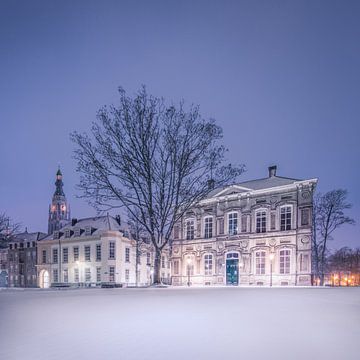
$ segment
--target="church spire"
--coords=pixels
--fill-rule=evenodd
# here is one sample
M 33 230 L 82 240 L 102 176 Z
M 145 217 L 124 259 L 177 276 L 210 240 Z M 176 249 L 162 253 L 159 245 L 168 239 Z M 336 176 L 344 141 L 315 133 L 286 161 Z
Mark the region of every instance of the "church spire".
M 48 233 L 50 234 L 66 225 L 70 220 L 70 207 L 67 202 L 65 194 L 63 188 L 64 185 L 62 180 L 62 176 L 63 177 L 59 166 L 56 176 L 55 187 L 55 191 L 52 198 L 52 202 L 49 208 L 48 229 Z

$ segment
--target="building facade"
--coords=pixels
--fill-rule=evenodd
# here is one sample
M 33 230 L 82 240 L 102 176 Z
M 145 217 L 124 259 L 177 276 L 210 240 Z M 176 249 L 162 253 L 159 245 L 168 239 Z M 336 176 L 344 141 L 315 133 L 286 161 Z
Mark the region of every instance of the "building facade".
M 37 271 L 36 267 L 37 263 L 37 245 L 39 240 L 43 238 L 47 234 L 40 232 L 28 233 L 27 230 L 25 232 L 18 234 L 9 242 L 8 255 L 8 272 L 9 270 L 8 283 L 8 287 L 37 287 Z
M 67 225 L 47 236 L 38 243 L 38 287 L 45 288 L 58 285 L 95 286 L 117 284 L 128 286 L 135 285 L 147 285 L 151 284 L 153 255 L 148 245 L 142 245 L 138 261 L 136 254 L 136 242 L 132 239 L 127 230 L 122 227 L 119 220 L 108 215 L 78 220 L 74 219 Z
M 267 178 L 255 180 L 212 190 L 207 198 L 188 211 L 180 222 L 174 227 L 173 236 L 172 269 L 172 285 L 195 284 L 193 285 L 311 285 L 311 247 L 313 194 L 318 179 L 301 180 L 276 176 L 276 166 L 271 166 Z
M 8 285 L 8 248 L 0 248 L 0 287 L 7 287 Z
M 63 188 L 62 174 L 60 168 L 59 168 L 56 174 L 56 180 L 55 184 L 56 188 L 52 198 L 52 202 L 49 206 L 48 225 L 48 234 L 52 234 L 54 231 L 58 230 L 70 222 L 71 215 L 70 212 L 70 206 L 67 201 Z

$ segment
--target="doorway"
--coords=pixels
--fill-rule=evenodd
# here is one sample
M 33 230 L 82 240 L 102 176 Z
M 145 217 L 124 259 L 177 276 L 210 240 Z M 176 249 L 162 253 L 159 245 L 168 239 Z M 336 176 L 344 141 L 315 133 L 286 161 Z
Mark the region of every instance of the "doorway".
M 239 257 L 238 253 L 229 253 L 228 255 L 227 253 L 226 264 L 226 284 L 229 285 L 238 285 L 239 283 Z

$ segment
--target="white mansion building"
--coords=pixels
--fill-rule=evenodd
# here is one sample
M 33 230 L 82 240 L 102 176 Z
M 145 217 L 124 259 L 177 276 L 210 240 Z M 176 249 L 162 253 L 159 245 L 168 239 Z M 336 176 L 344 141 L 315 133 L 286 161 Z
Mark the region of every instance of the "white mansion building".
M 311 249 L 313 193 L 318 179 L 301 180 L 276 176 L 276 166 L 271 166 L 267 178 L 249 181 L 213 190 L 210 194 L 195 207 L 186 213 L 181 222 L 174 227 L 172 259 L 172 285 L 185 285 L 189 282 L 195 285 L 311 285 Z

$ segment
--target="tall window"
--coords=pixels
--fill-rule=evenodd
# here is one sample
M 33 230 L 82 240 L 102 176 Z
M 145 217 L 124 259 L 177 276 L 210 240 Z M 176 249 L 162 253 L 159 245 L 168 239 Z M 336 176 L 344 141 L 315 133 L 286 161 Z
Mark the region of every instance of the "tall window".
M 52 249 L 53 263 L 56 263 L 54 264 L 58 263 L 58 250 L 59 249 L 56 248 Z
M 55 283 L 59 281 L 58 276 L 58 269 L 53 269 L 53 282 L 55 282 Z
M 130 248 L 125 248 L 125 262 L 130 262 Z
M 266 232 L 266 211 L 258 211 L 256 214 L 256 232 L 258 233 L 262 233 Z
M 300 271 L 303 272 L 307 272 L 309 268 L 308 263 L 309 265 L 309 255 L 307 254 L 300 254 Z
M 68 248 L 63 248 L 63 263 L 68 263 Z
M 310 222 L 309 217 L 310 219 L 310 210 L 309 208 L 305 208 L 301 210 L 301 225 L 304 226 L 309 225 Z
M 63 272 L 63 279 L 64 283 L 68 283 L 68 269 L 64 269 Z
M 289 274 L 290 272 L 290 250 L 281 250 L 280 253 L 280 274 Z
M 79 270 L 80 269 L 76 268 L 74 270 L 74 282 L 78 283 L 79 281 Z
M 147 265 L 151 265 L 151 253 L 149 252 L 148 251 L 146 255 L 147 257 Z
M 109 282 L 114 282 L 115 280 L 115 268 L 114 266 L 110 266 L 109 269 Z
M 46 255 L 46 250 L 42 250 L 42 263 L 45 264 L 46 264 L 46 259 L 47 253 Z
M 208 238 L 212 238 L 213 234 L 213 218 L 211 217 L 206 217 L 204 220 L 204 237 L 208 239 Z
M 265 273 L 265 259 L 266 255 L 265 251 L 259 251 L 255 253 L 255 258 L 256 274 L 259 275 L 264 275 Z
M 99 282 L 97 283 L 101 282 L 101 267 L 97 267 L 96 270 L 96 282 Z
M 85 282 L 91 282 L 91 269 L 87 267 L 86 269 L 85 267 Z
M 286 206 L 281 208 L 280 217 L 280 227 L 281 231 L 291 230 L 291 206 Z
M 125 282 L 129 283 L 127 282 L 129 282 L 130 273 L 129 269 L 126 269 L 125 272 Z
M 86 261 L 91 261 L 91 249 L 89 245 L 85 245 L 87 246 L 84 246 L 85 260 Z
M 96 244 L 96 261 L 101 261 L 101 244 Z
M 116 242 L 113 241 L 109 242 L 109 259 L 115 259 L 115 243 Z
M 237 234 L 238 230 L 238 214 L 236 213 L 230 213 L 228 216 L 228 231 L 230 235 L 234 235 Z
M 212 275 L 213 269 L 213 256 L 210 254 L 205 254 L 204 258 L 205 274 L 206 275 Z
M 73 251 L 74 261 L 75 262 L 79 260 L 79 247 L 77 246 L 75 247 L 73 247 Z
M 186 238 L 187 240 L 191 240 L 194 239 L 194 220 L 191 219 L 186 221 Z

